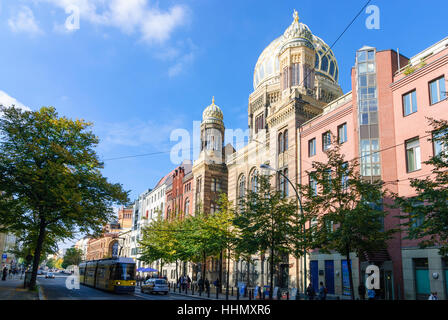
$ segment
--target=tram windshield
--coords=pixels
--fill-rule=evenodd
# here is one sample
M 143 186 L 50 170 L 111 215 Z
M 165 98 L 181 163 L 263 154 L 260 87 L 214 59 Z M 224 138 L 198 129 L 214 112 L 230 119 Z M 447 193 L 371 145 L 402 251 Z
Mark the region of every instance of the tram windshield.
M 120 263 L 116 265 L 115 266 L 115 273 L 114 280 L 135 280 L 135 264 L 132 264 Z

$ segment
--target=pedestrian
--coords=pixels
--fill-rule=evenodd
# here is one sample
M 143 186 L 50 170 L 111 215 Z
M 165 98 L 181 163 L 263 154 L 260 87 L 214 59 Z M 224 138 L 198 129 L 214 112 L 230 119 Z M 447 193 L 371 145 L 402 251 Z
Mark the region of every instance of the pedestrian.
M 433 292 L 433 294 L 432 292 L 428 299 L 429 300 L 439 300 L 437 296 L 437 292 Z
M 367 292 L 368 298 L 368 300 L 375 300 L 375 296 L 376 296 L 375 290 L 371 289 L 370 288 Z
M 322 300 L 326 300 L 327 293 L 327 289 L 324 285 L 322 281 L 320 282 L 319 295 L 319 299 Z
M 198 285 L 199 285 L 199 289 L 201 292 L 204 291 L 204 282 L 202 278 L 200 280 L 199 278 Z
M 207 292 L 210 292 L 210 283 L 208 279 L 206 277 L 205 282 L 205 287 Z
M 215 286 L 217 290 L 219 289 L 221 285 L 220 284 L 219 278 L 217 278 L 215 282 Z
M 13 279 L 12 278 L 13 273 L 11 267 L 9 270 L 9 279 Z
M 191 278 L 187 275 L 187 288 L 190 289 L 191 283 L 192 282 Z
M 8 270 L 6 266 L 3 268 L 3 270 L 2 281 L 6 281 L 7 273 L 8 275 Z
M 358 293 L 361 300 L 365 300 L 366 288 L 364 284 L 362 282 L 358 287 Z
M 314 300 L 315 292 L 315 291 L 311 283 L 310 282 L 307 288 L 306 293 L 309 301 L 310 300 Z

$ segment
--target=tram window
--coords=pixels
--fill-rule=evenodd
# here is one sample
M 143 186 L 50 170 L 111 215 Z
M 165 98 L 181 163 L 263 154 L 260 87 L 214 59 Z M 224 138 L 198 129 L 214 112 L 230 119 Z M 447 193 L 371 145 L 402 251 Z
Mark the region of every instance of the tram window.
M 115 271 L 116 269 L 114 280 L 135 280 L 135 264 L 123 264 L 119 263 L 121 264 L 115 265 Z

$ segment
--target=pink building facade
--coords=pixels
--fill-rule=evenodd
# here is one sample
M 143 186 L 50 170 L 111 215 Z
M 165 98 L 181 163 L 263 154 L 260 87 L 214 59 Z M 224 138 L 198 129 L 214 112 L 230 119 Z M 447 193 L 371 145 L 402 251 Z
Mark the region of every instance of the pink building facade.
M 328 104 L 322 114 L 306 122 L 299 128 L 300 146 L 299 164 L 301 175 L 299 182 L 303 184 L 311 182 L 305 171 L 312 171 L 312 161 L 326 161 L 325 149 L 328 143 L 328 131 L 334 134 L 341 144 L 341 149 L 347 160 L 359 158 L 361 173 L 365 179 L 380 179 L 386 182 L 387 189 L 401 196 L 413 196 L 414 192 L 409 183 L 411 178 L 425 177 L 430 174 L 431 168 L 423 163 L 436 153 L 440 146 L 436 146 L 430 141 L 432 128 L 429 124 L 427 118 L 448 119 L 448 102 L 446 98 L 446 92 L 448 76 L 448 37 L 409 59 L 392 50 L 379 51 L 372 47 L 364 47 L 356 52 L 355 66 L 351 69 L 352 91 Z M 389 241 L 387 251 L 367 253 L 362 257 L 357 257 L 353 252 L 352 259 L 355 293 L 358 298 L 358 285 L 365 280 L 365 270 L 368 265 L 375 264 L 381 268 L 381 288 L 378 293 L 384 299 L 426 299 L 431 292 L 437 291 L 439 298 L 446 299 L 448 288 L 448 269 L 447 260 L 439 255 L 437 248 L 420 249 L 417 241 L 405 239 L 406 233 L 402 231 Z M 323 254 L 312 252 L 308 260 L 311 283 L 316 287 L 321 280 L 325 283 L 331 294 L 342 297 L 348 294 L 347 264 L 344 256 L 337 254 Z M 396 228 L 400 222 L 396 215 L 408 215 L 396 210 L 388 209 L 390 213 L 384 222 L 384 229 Z M 391 199 L 384 199 L 384 204 L 389 203 Z

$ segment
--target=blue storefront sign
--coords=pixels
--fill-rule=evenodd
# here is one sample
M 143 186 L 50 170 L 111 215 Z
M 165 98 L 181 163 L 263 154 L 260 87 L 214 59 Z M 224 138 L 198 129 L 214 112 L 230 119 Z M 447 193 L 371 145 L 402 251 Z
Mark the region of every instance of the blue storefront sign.
M 3 254 L 2 255 L 2 260 L 6 260 L 7 258 L 7 254 L 5 253 Z

